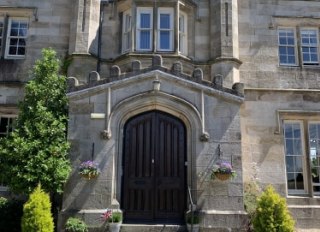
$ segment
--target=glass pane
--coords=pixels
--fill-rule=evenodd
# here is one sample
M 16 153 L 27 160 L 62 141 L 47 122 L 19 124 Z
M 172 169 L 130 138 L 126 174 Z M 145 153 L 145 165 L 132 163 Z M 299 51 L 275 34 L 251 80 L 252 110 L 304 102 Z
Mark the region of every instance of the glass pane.
M 295 189 L 295 175 L 292 173 L 287 173 L 287 179 L 288 189 Z
M 288 55 L 294 55 L 295 52 L 293 47 L 288 47 L 287 50 Z
M 293 149 L 293 140 L 291 139 L 286 139 L 286 145 L 285 143 L 286 147 L 286 155 L 289 156 L 294 154 Z
M 18 36 L 18 29 L 14 28 L 11 28 L 10 36 Z
M 291 64 L 295 64 L 295 56 L 288 56 L 288 62 L 286 63 Z
M 17 45 L 18 43 L 18 39 L 10 39 L 10 45 Z
M 25 29 L 20 29 L 19 32 L 19 36 L 25 37 L 26 35 L 27 37 L 27 30 Z
M 296 188 L 298 189 L 302 189 L 300 190 L 304 189 L 304 180 L 303 173 L 297 173 L 296 176 Z
M 285 124 L 284 126 L 285 134 L 285 138 L 293 138 L 292 128 L 292 124 Z
M 168 31 L 160 31 L 160 49 L 170 49 L 170 32 Z
M 298 156 L 294 157 L 294 162 L 295 170 L 293 171 L 298 172 L 302 172 L 303 170 L 302 161 L 302 157 L 296 157 Z
M 301 137 L 301 135 L 300 124 L 293 124 L 292 128 L 294 133 L 294 138 L 296 138 L 300 139 Z
M 286 47 L 280 46 L 279 49 L 279 54 L 281 55 L 285 54 L 284 55 L 288 52 L 287 51 Z
M 16 55 L 17 51 L 17 48 L 15 47 L 10 46 L 9 51 L 9 55 Z
M 141 13 L 143 14 L 140 14 L 140 28 L 151 28 L 150 25 L 151 25 L 151 21 L 150 18 L 151 20 L 150 14 L 145 13 Z
M 19 46 L 17 55 L 25 55 L 25 47 L 20 47 Z
M 160 29 L 170 29 L 170 14 L 160 14 Z
M 288 41 L 287 44 L 290 45 L 294 45 L 294 38 L 292 37 L 290 37 L 286 40 Z
M 302 155 L 302 151 L 301 140 L 295 139 L 294 142 L 294 148 L 293 146 L 294 151 L 294 155 L 298 155 L 300 156 Z
M 26 43 L 25 39 L 19 39 L 19 46 L 25 46 L 26 44 Z
M 182 14 L 179 18 L 179 31 L 184 32 L 184 17 Z
M 286 159 L 286 166 L 287 172 L 293 172 L 294 170 L 294 160 L 292 156 L 287 156 Z
M 149 30 L 147 31 L 141 31 L 140 34 L 140 48 L 143 49 L 148 49 L 152 48 L 150 46 L 150 32 Z

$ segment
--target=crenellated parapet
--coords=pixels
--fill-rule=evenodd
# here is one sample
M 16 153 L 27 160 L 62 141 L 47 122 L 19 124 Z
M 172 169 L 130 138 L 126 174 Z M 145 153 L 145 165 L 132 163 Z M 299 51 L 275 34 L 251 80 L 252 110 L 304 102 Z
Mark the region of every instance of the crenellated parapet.
M 73 92 L 101 85 L 107 83 L 115 82 L 151 72 L 151 71 L 158 70 L 164 73 L 189 81 L 211 88 L 239 96 L 243 96 L 243 84 L 239 83 L 235 83 L 231 88 L 227 88 L 223 86 L 224 77 L 220 74 L 215 74 L 213 78 L 211 82 L 204 78 L 203 69 L 196 67 L 193 71 L 191 75 L 189 75 L 183 72 L 183 65 L 181 62 L 177 61 L 173 63 L 171 68 L 163 66 L 163 61 L 161 55 L 154 55 L 152 58 L 151 66 L 145 68 L 141 68 L 141 62 L 137 60 L 132 61 L 131 65 L 132 69 L 130 72 L 122 72 L 120 67 L 117 65 L 113 65 L 110 69 L 109 76 L 101 79 L 99 73 L 95 71 L 90 72 L 87 83 L 83 84 L 79 84 L 80 82 L 74 77 L 69 77 L 68 84 L 68 92 Z

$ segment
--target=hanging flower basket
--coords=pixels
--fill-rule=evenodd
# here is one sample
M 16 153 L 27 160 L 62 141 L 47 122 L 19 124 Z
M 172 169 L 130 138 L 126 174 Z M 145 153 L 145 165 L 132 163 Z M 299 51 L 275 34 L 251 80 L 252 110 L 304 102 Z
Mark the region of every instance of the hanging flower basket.
M 218 179 L 222 181 L 224 181 L 230 179 L 232 175 L 231 173 L 226 173 L 214 172 L 214 176 Z
M 99 175 L 100 171 L 98 167 L 98 164 L 90 160 L 89 160 L 81 163 L 79 169 L 79 174 L 84 178 L 89 180 L 92 179 L 96 178 Z
M 228 180 L 228 179 L 236 177 L 236 173 L 233 169 L 232 164 L 227 161 L 220 161 L 213 167 L 211 175 L 211 178 L 214 179 L 216 178 L 222 181 Z

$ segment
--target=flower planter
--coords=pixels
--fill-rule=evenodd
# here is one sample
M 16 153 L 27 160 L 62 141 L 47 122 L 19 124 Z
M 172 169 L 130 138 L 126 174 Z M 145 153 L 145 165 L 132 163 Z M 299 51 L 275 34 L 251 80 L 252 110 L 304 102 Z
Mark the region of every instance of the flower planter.
M 232 174 L 230 173 L 223 173 L 215 172 L 214 175 L 215 177 L 222 181 L 224 181 L 230 179 Z
M 121 227 L 121 223 L 109 223 L 109 231 L 112 232 L 119 232 Z
M 195 224 L 191 225 L 192 224 L 187 224 L 187 228 L 188 232 L 198 232 L 199 230 L 199 226 L 200 228 L 199 224 Z
M 88 180 L 93 179 L 94 179 L 99 175 L 91 174 L 81 174 L 82 177 Z

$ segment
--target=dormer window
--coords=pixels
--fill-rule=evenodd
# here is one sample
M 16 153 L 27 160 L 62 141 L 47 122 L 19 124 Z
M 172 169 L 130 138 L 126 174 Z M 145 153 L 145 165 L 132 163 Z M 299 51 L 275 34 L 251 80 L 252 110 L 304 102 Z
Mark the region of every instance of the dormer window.
M 131 52 L 174 52 L 183 54 L 187 54 L 187 15 L 181 11 L 175 21 L 175 8 L 171 7 L 159 7 L 155 8 L 151 7 L 136 7 L 136 14 L 132 9 L 122 12 L 122 53 Z M 175 41 L 174 36 L 180 37 Z M 131 15 L 137 15 L 134 17 Z

